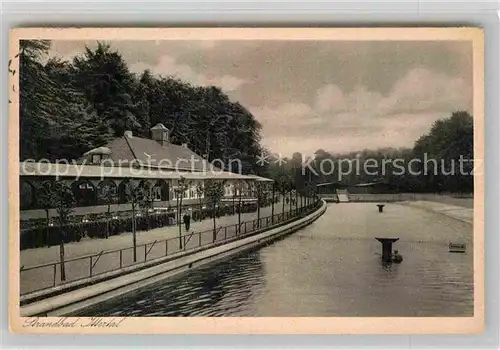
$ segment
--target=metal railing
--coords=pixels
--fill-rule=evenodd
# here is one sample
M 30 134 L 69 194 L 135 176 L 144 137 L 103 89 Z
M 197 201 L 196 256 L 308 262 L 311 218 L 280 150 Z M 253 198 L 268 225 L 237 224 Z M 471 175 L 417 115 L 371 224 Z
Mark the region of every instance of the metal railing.
M 316 202 L 281 213 L 235 224 L 217 227 L 213 229 L 181 235 L 174 237 L 136 245 L 134 255 L 134 247 L 128 247 L 114 250 L 104 251 L 94 254 L 68 259 L 64 262 L 65 279 L 61 279 L 61 261 L 27 267 L 22 266 L 20 270 L 20 284 L 21 295 L 50 288 L 67 283 L 76 281 L 125 268 L 163 257 L 171 256 L 175 254 L 181 255 L 186 252 L 205 249 L 249 236 L 276 225 L 306 216 L 318 207 L 320 200 Z

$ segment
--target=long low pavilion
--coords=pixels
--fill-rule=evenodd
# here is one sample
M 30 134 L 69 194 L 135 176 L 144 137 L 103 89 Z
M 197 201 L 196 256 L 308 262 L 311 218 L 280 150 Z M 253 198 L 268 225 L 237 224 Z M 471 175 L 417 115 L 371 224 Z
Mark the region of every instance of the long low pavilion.
M 174 145 L 168 141 L 168 130 L 161 123 L 151 129 L 151 139 L 137 137 L 127 130 L 123 136 L 111 141 L 105 145 L 89 151 L 76 161 L 51 163 L 45 162 L 32 162 L 28 161 L 20 163 L 20 196 L 21 220 L 44 218 L 46 213 L 37 199 L 38 188 L 46 181 L 59 181 L 72 190 L 76 203 L 73 214 L 80 215 L 104 212 L 107 208 L 100 194 L 105 186 L 116 189 L 116 200 L 111 209 L 114 212 L 131 210 L 131 206 L 125 195 L 125 186 L 127 182 L 139 183 L 145 180 L 153 181 L 153 207 L 158 208 L 176 207 L 177 200 L 175 188 L 183 177 L 188 185 L 182 197 L 183 206 L 197 205 L 206 198 L 196 190 L 208 180 L 220 180 L 225 182 L 225 200 L 233 200 L 242 197 L 244 201 L 256 201 L 254 182 L 262 182 L 271 184 L 273 180 L 253 175 L 245 175 L 221 170 L 211 164 L 184 145 Z M 49 209 L 49 216 L 57 216 L 56 209 Z

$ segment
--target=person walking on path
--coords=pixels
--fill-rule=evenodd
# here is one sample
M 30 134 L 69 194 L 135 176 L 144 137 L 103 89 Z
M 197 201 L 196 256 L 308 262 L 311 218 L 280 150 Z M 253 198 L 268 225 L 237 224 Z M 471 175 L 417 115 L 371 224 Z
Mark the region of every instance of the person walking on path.
M 183 219 L 185 226 L 186 231 L 188 231 L 190 227 L 190 219 L 191 219 L 190 215 L 186 212 L 183 217 Z

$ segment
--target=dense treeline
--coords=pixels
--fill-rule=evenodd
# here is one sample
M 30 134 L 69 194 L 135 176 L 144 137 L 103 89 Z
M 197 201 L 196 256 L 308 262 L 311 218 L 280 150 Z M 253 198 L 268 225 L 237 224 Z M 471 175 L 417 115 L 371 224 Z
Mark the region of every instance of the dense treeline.
M 304 159 L 300 153 L 295 153 L 291 159 L 285 159 L 286 164 L 281 167 L 274 165 L 269 170 L 270 176 L 278 180 L 285 179 L 291 180 L 296 188 L 304 188 L 309 180 L 315 183 L 336 182 L 348 185 L 376 182 L 388 184 L 391 189 L 397 192 L 458 192 L 469 193 L 473 192 L 473 118 L 466 112 L 461 111 L 453 113 L 449 118 L 436 121 L 429 132 L 418 139 L 415 143 L 413 148 L 386 148 L 374 150 L 366 150 L 341 154 L 330 153 L 322 149 L 316 151 L 313 159 Z
M 194 86 L 173 78 L 154 75 L 147 70 L 138 75 L 131 73 L 120 54 L 107 45 L 100 42 L 95 50 L 88 48 L 71 62 L 54 57 L 43 63 L 43 59 L 50 47 L 50 41 L 38 40 L 25 40 L 20 43 L 20 128 L 21 136 L 20 159 L 74 159 L 90 149 L 103 145 L 110 139 L 123 135 L 125 130 L 131 130 L 135 135 L 149 137 L 149 128 L 160 122 L 170 129 L 170 140 L 176 144 L 187 143 L 192 150 L 201 155 L 207 155 L 209 160 L 220 159 L 227 165 L 230 159 L 239 159 L 243 162 L 243 173 L 259 173 L 261 167 L 257 166 L 256 157 L 261 154 L 260 137 L 261 126 L 249 111 L 237 102 L 232 102 L 217 86 L 204 87 Z

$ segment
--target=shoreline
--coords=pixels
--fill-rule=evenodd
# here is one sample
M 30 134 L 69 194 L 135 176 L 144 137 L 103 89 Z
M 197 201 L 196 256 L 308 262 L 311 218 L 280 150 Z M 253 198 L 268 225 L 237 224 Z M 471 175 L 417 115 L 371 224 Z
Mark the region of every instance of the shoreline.
M 439 202 L 420 200 L 415 201 L 403 201 L 399 204 L 405 205 L 440 214 L 469 224 L 473 225 L 474 213 L 474 208 L 467 208 L 453 205 L 445 204 Z

